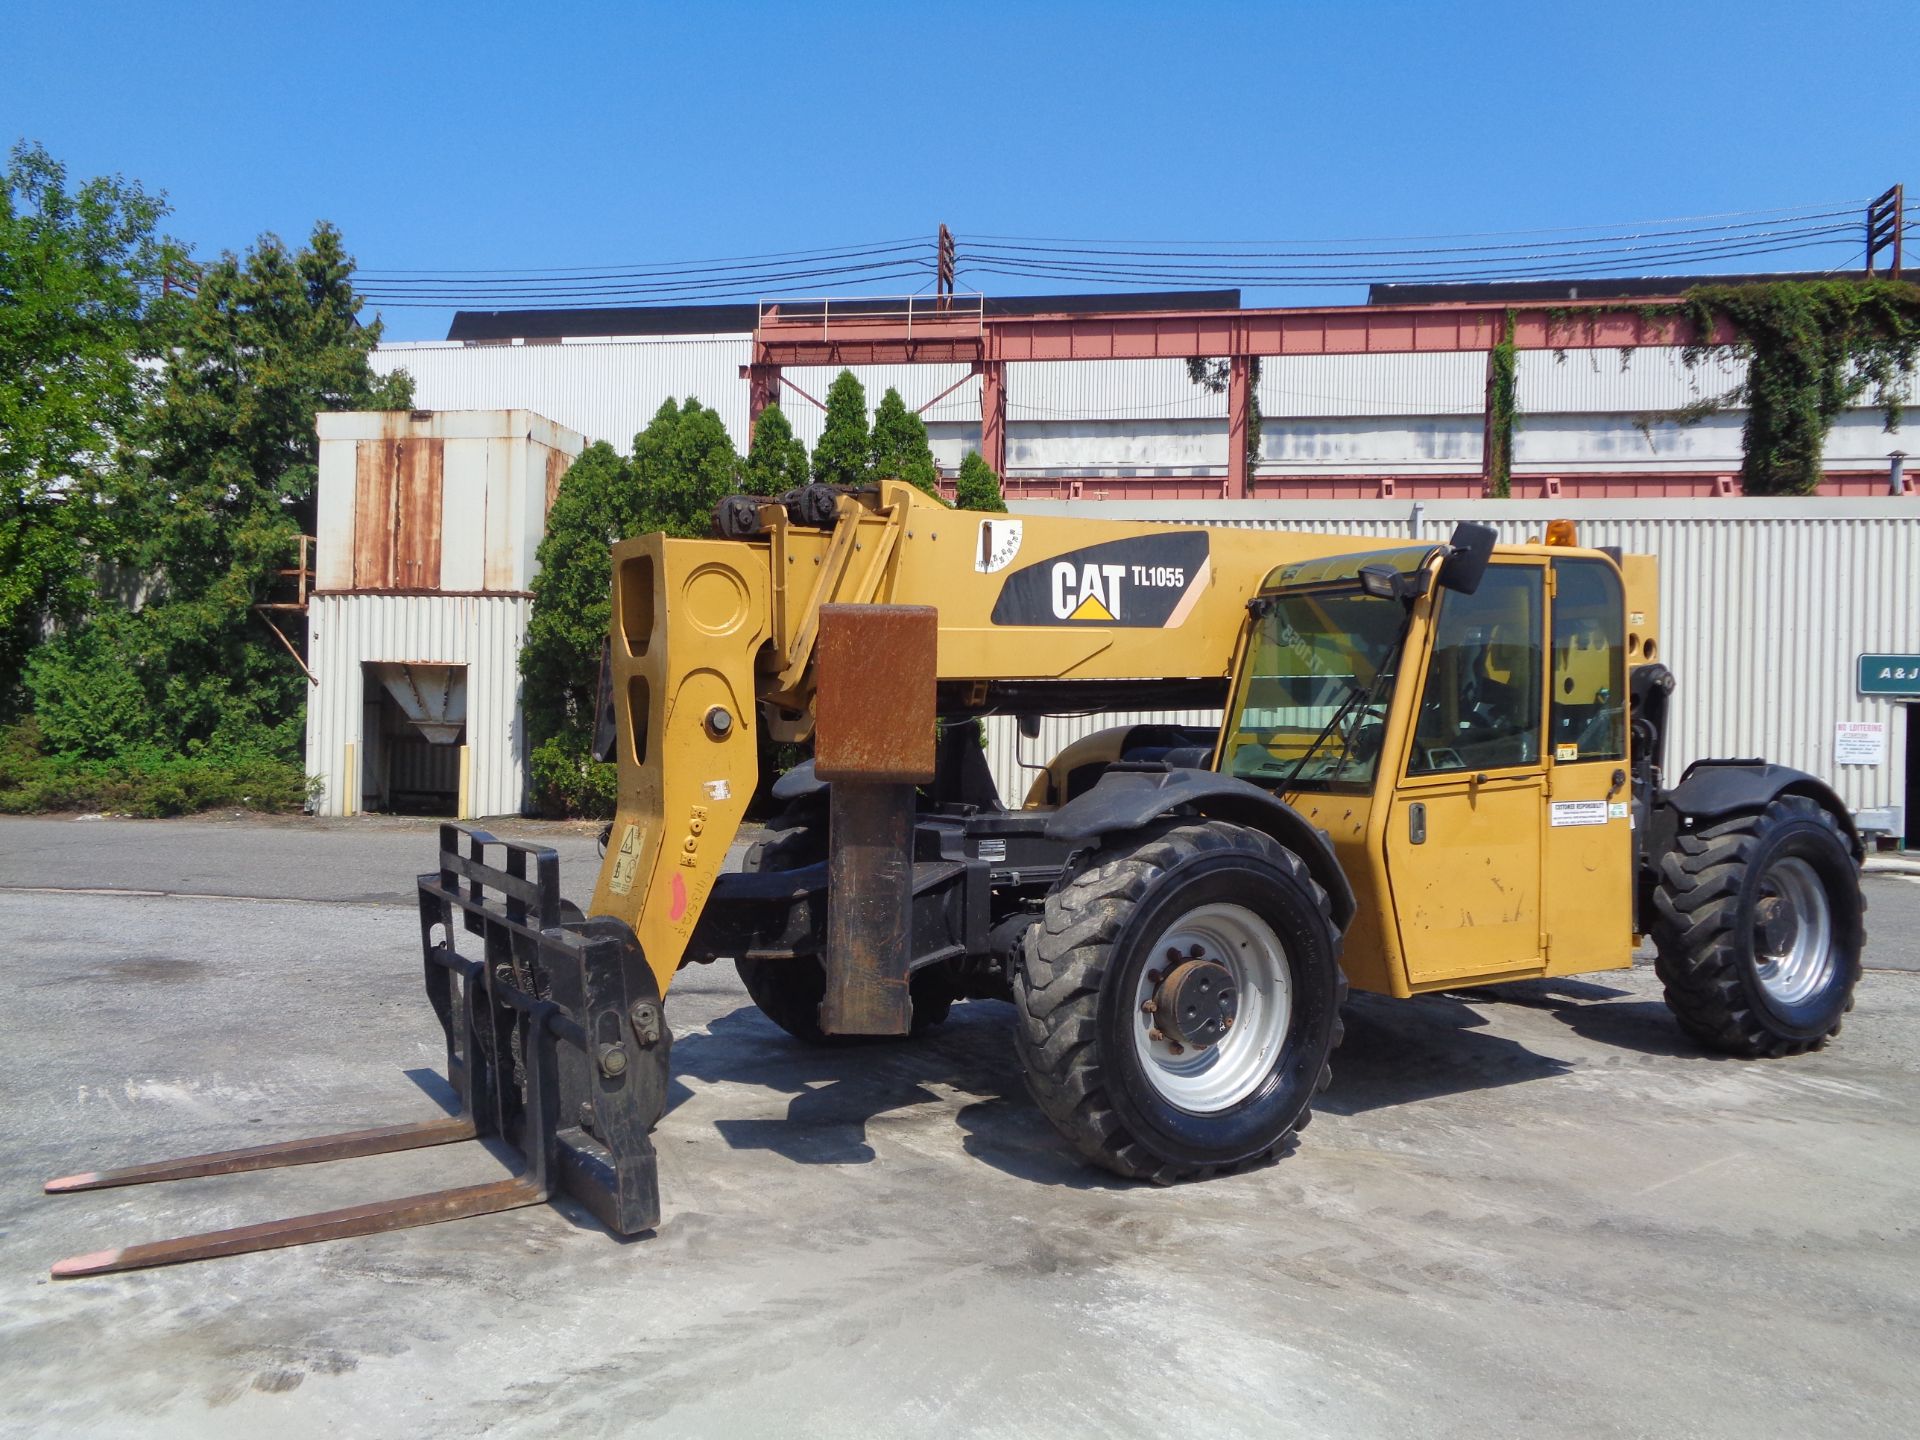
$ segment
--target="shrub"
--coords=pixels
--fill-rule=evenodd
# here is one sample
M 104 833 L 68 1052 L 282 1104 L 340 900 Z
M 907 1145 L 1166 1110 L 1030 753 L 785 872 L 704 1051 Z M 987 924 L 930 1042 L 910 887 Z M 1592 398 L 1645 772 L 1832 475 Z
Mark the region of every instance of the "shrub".
M 267 813 L 300 810 L 308 799 L 309 785 L 299 765 L 279 756 L 255 752 L 205 752 L 191 756 L 168 755 L 153 747 L 104 759 L 83 759 L 46 754 L 38 725 L 30 719 L 0 733 L 0 813 L 20 814 L 53 811 L 109 812 L 156 818 L 219 808 L 241 808 Z
M 571 737 L 559 734 L 536 746 L 530 756 L 535 808 L 542 814 L 603 819 L 613 817 L 618 793 L 618 765 L 592 760 L 587 748 Z

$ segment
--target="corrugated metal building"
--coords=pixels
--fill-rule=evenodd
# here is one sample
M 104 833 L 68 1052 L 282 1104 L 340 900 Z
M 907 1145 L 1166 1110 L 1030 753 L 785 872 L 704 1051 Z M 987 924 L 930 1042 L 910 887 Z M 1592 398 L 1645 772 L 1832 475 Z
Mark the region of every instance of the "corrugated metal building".
M 1856 686 L 1856 657 L 1867 652 L 1920 654 L 1920 507 L 1910 499 L 1387 502 L 1316 504 L 1303 502 L 1107 503 L 1100 517 L 1352 534 L 1356 549 L 1413 538 L 1440 543 L 1463 518 L 1496 525 L 1504 543 L 1538 538 L 1551 518 L 1573 518 L 1582 544 L 1656 555 L 1660 561 L 1663 658 L 1679 680 L 1667 759 L 1674 772 L 1696 758 L 1758 755 L 1826 777 L 1862 819 L 1888 834 L 1911 836 L 1920 810 L 1914 755 L 1920 750 L 1920 700 L 1861 695 Z M 1136 721 L 1217 725 L 1219 712 L 1167 711 L 1124 716 L 1063 717 L 1047 721 L 1038 740 L 1021 740 L 1011 718 L 989 721 L 988 758 L 1003 796 L 1016 804 L 1031 783 L 1033 768 L 1071 741 L 1106 725 Z M 1841 722 L 1878 722 L 1886 727 L 1879 764 L 1837 764 L 1835 733 Z M 1084 503 L 1020 502 L 1017 513 L 1087 514 Z
M 1254 480 L 1307 482 L 1329 475 L 1469 479 L 1481 473 L 1485 361 L 1478 353 L 1280 357 L 1264 363 L 1258 393 L 1263 422 Z M 665 399 L 693 397 L 718 411 L 741 449 L 748 443 L 748 387 L 739 370 L 750 359 L 750 334 L 627 337 L 534 344 L 407 343 L 380 346 L 372 360 L 382 373 L 405 368 L 414 378 L 417 404 L 434 409 L 527 407 L 624 451 Z M 1631 351 L 1523 352 L 1518 361 L 1514 470 L 1522 476 L 1596 477 L 1643 471 L 1682 475 L 1732 475 L 1740 468 L 1742 411 L 1725 411 L 1688 426 L 1666 417 L 1683 406 L 1726 393 L 1744 374 L 1740 362 L 1715 358 L 1690 369 L 1675 349 L 1649 348 Z M 1155 477 L 1223 476 L 1226 468 L 1225 398 L 1195 386 L 1181 361 L 1087 361 L 1008 365 L 1008 466 L 1009 493 L 1061 477 L 1142 477 L 1113 494 L 1135 496 Z M 923 405 L 936 460 L 949 474 L 980 440 L 980 381 L 959 364 L 857 367 L 871 405 L 893 386 L 913 409 Z M 1828 468 L 1840 472 L 1883 472 L 1906 443 L 1866 401 L 1837 420 L 1827 446 Z M 802 394 L 823 401 L 835 371 L 794 367 L 784 373 L 787 417 L 811 447 L 824 417 Z
M 518 813 L 526 800 L 526 752 L 520 705 L 519 654 L 526 632 L 536 553 L 553 493 L 584 438 L 523 408 L 480 411 L 322 414 L 315 420 L 319 436 L 318 526 L 314 591 L 308 610 L 307 772 L 321 783 L 317 812 L 341 816 L 367 810 L 407 810 L 468 816 Z
M 1849 668 L 1859 650 L 1920 651 L 1920 503 L 1863 497 L 1784 502 L 1708 499 L 1554 500 L 1548 503 L 1427 500 L 1419 523 L 1425 538 L 1440 539 L 1458 518 L 1495 519 L 1509 539 L 1536 532 L 1554 515 L 1579 517 L 1586 540 L 1662 556 L 1668 657 L 1683 685 L 1672 759 L 1757 752 L 1834 778 L 1851 805 L 1898 831 L 1915 808 L 1906 764 L 1913 712 L 1856 695 Z M 1264 419 L 1256 478 L 1299 499 L 1223 502 L 1204 479 L 1225 473 L 1225 399 L 1195 386 L 1181 361 L 1009 364 L 1008 490 L 1102 501 L 1101 515 L 1343 531 L 1361 543 L 1408 534 L 1409 502 L 1328 498 L 1363 493 L 1334 481 L 1359 475 L 1448 481 L 1438 490 L 1465 496 L 1481 471 L 1486 362 L 1477 353 L 1289 356 L 1265 361 L 1257 390 Z M 743 450 L 747 439 L 749 334 L 741 332 L 510 342 L 383 345 L 374 364 L 412 374 L 418 403 L 437 409 L 527 407 L 625 451 L 665 398 L 693 396 L 717 410 Z M 1743 377 L 1740 363 L 1717 358 L 1692 368 L 1672 349 L 1521 353 L 1514 469 L 1537 495 L 1554 474 L 1612 491 L 1611 476 L 1680 476 L 1671 493 L 1703 490 L 1684 477 L 1731 477 L 1740 465 L 1742 413 L 1726 411 L 1689 426 L 1667 418 L 1677 409 L 1725 392 Z M 950 472 L 979 441 L 980 380 L 958 364 L 858 368 L 872 404 L 891 385 L 926 416 L 937 461 Z M 1906 441 L 1864 402 L 1835 423 L 1826 451 L 1829 470 L 1881 477 Z M 1018 742 L 1010 721 L 993 726 L 991 757 L 1004 797 L 1017 804 L 1034 762 L 1098 722 L 1061 719 L 1037 741 Z M 1834 765 L 1833 724 L 1878 715 L 1888 722 L 1886 757 L 1878 767 Z M 787 369 L 787 414 L 810 445 L 823 417 L 801 394 L 824 399 L 834 371 Z

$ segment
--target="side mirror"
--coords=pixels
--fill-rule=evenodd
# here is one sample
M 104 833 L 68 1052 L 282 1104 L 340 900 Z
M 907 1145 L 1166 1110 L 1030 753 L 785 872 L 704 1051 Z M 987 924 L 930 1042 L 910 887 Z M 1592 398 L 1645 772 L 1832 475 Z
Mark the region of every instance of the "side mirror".
M 1037 739 L 1041 734 L 1042 717 L 1038 714 L 1023 712 L 1017 716 L 1017 723 L 1018 733 L 1026 739 Z
M 1449 542 L 1450 552 L 1442 562 L 1438 574 L 1439 586 L 1470 596 L 1476 592 L 1487 569 L 1497 533 L 1493 527 L 1473 522 L 1461 522 L 1455 528 Z

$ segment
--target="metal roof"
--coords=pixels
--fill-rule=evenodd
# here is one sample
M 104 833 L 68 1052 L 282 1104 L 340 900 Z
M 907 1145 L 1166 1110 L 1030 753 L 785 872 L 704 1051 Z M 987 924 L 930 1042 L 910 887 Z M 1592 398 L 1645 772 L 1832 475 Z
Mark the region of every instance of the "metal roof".
M 561 308 L 493 311 L 461 310 L 454 314 L 447 339 L 469 343 L 496 343 L 606 337 L 752 333 L 758 321 L 757 303 L 613 308 Z M 1239 289 L 985 297 L 985 315 L 1024 315 L 1065 313 L 1176 310 L 1221 311 L 1241 308 Z
M 1497 301 L 1544 302 L 1678 296 L 1694 286 L 1760 284 L 1787 281 L 1810 281 L 1835 278 L 1827 272 L 1778 272 L 1774 273 L 1658 275 L 1653 276 L 1571 278 L 1478 282 L 1410 283 L 1376 283 L 1369 286 L 1368 305 L 1399 305 Z

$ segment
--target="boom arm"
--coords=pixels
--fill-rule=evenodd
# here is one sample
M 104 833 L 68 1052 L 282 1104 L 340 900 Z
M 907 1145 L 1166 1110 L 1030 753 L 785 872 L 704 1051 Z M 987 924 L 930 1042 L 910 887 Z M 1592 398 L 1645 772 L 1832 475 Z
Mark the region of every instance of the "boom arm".
M 853 493 L 806 490 L 791 508 L 805 516 L 810 502 L 826 523 L 806 525 L 774 501 L 746 514 L 746 539 L 680 541 L 652 534 L 615 546 L 611 642 L 620 778 L 618 809 L 590 912 L 622 919 L 632 927 L 664 993 L 677 969 L 757 781 L 757 726 L 781 740 L 807 739 L 814 724 L 814 651 L 823 604 L 927 605 L 938 609 L 937 678 L 942 713 L 1200 703 L 1223 696 L 1249 599 L 1274 565 L 1353 548 L 1348 536 L 969 513 L 950 509 L 900 481 Z

